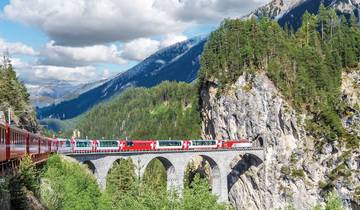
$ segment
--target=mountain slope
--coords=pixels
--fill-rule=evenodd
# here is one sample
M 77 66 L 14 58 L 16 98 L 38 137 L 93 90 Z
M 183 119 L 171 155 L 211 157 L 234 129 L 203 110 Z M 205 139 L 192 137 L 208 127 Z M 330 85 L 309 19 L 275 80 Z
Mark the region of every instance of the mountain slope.
M 259 18 L 264 17 L 269 17 L 273 19 L 278 19 L 282 15 L 296 6 L 306 1 L 307 0 L 273 0 L 267 4 L 255 10 L 249 14 L 244 17 L 245 19 L 255 17 Z
M 70 120 L 78 119 L 75 128 L 78 129 L 83 137 L 88 136 L 92 138 L 99 138 L 114 139 L 119 138 L 124 139 L 127 137 L 131 139 L 149 139 L 153 138 L 158 139 L 183 139 L 192 138 L 196 139 L 200 138 L 200 115 L 198 111 L 198 106 L 197 87 L 193 84 L 170 82 L 166 81 L 152 88 L 129 88 L 120 95 L 107 103 L 98 105 L 85 114 L 81 116 L 81 119 L 75 118 Z M 65 131 L 71 134 L 72 130 Z
M 296 30 L 300 27 L 302 15 L 307 11 L 312 14 L 317 14 L 319 10 L 320 4 L 323 3 L 327 7 L 335 8 L 338 14 L 348 14 L 353 13 L 357 16 L 359 16 L 360 2 L 359 0 L 274 0 L 269 3 L 255 10 L 248 15 L 243 18 L 247 18 L 256 17 L 256 18 L 267 17 L 278 20 L 279 23 L 282 27 L 288 24 Z
M 40 83 L 34 82 L 31 83 L 24 80 L 24 82 L 28 91 L 30 95 L 30 100 L 33 106 L 41 108 L 42 107 L 48 106 L 52 104 L 57 104 L 63 101 L 72 99 L 77 97 L 81 94 L 94 88 L 102 84 L 108 80 L 103 80 L 87 83 L 77 83 L 65 81 L 57 80 L 48 80 Z
M 111 97 L 120 93 L 128 87 L 152 87 L 166 80 L 175 81 L 192 82 L 196 77 L 199 66 L 199 58 L 203 50 L 206 39 L 202 38 L 195 38 L 174 45 L 159 51 L 132 68 L 97 87 L 81 94 L 77 98 L 59 103 L 60 104 L 42 108 L 38 110 L 38 118 L 42 119 L 43 118 L 50 117 L 62 119 L 67 119 L 72 118 L 81 114 L 100 102 L 110 99 Z

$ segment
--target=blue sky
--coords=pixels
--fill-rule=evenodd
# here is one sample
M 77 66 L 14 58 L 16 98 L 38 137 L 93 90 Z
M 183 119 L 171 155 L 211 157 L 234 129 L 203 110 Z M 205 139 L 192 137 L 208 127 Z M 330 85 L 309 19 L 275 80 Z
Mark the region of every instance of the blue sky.
M 265 3 L 265 0 L 162 0 L 65 0 L 61 1 L 55 0 L 0 0 L 1 11 L 0 20 L 0 52 L 9 51 L 18 75 L 27 83 L 34 84 L 56 79 L 74 82 L 87 82 L 107 77 L 126 70 L 140 62 L 153 53 L 160 49 L 195 36 L 206 35 L 216 28 L 223 18 L 241 17 L 257 7 Z

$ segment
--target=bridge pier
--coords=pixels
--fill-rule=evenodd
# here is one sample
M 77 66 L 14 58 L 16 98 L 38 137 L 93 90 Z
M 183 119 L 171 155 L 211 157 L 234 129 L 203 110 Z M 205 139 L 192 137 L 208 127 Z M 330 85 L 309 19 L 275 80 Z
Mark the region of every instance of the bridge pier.
M 227 182 L 227 168 L 226 170 L 225 166 L 219 166 L 223 169 L 219 170 L 221 171 L 220 176 L 220 185 L 219 190 L 220 188 L 220 193 L 218 194 L 220 203 L 221 202 L 228 202 L 228 191 L 229 193 Z

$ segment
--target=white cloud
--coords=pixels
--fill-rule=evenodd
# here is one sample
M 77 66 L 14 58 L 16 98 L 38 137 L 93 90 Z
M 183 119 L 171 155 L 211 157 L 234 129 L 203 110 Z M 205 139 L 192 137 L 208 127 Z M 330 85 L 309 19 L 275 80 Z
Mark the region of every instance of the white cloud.
M 35 78 L 42 80 L 46 79 L 47 80 L 60 80 L 76 82 L 86 82 L 93 81 L 96 79 L 100 79 L 95 67 L 91 66 L 79 67 L 75 67 L 73 68 L 69 67 L 49 66 L 42 65 L 38 66 L 33 66 L 31 70 Z
M 70 66 L 82 66 L 97 63 L 127 64 L 127 60 L 123 59 L 119 50 L 116 45 L 113 44 L 108 46 L 106 45 L 98 45 L 82 47 L 70 47 L 55 45 L 53 41 L 46 45 L 46 47 L 41 53 L 41 57 L 40 62 L 47 65 Z
M 94 66 L 67 67 L 56 66 L 50 65 L 38 65 L 35 63 L 25 62 L 17 58 L 13 58 L 12 63 L 17 74 L 22 81 L 33 84 L 36 83 L 41 83 L 44 81 L 49 81 L 53 80 L 58 81 L 63 81 L 81 83 L 85 83 L 99 80 L 107 78 L 112 75 L 107 69 L 101 70 L 98 69 Z
M 7 51 L 12 55 L 14 54 L 19 55 L 37 55 L 38 53 L 31 47 L 19 42 L 8 42 L 5 40 L 0 38 L 0 53 L 3 53 Z
M 149 56 L 158 50 L 160 46 L 160 42 L 158 41 L 146 38 L 142 38 L 131 41 L 125 44 L 123 48 L 123 57 L 131 60 L 142 60 Z
M 36 26 L 40 28 L 48 34 L 57 44 L 72 45 L 89 45 L 98 44 L 116 41 L 130 41 L 137 38 L 160 35 L 169 31 L 178 32 L 184 30 L 187 24 L 177 20 L 172 17 L 165 11 L 160 10 L 153 5 L 154 0 L 79 0 L 76 1 L 72 0 L 61 1 L 57 0 L 12 0 L 4 9 L 5 16 L 13 20 L 19 21 L 29 25 Z
M 169 34 L 167 34 L 163 40 L 161 42 L 161 48 L 166 47 L 167 47 L 176 43 L 181 42 L 187 40 L 187 37 L 183 35 Z
M 134 40 L 125 44 L 124 45 L 122 55 L 125 59 L 140 61 L 146 58 L 162 48 L 164 48 L 179 42 L 187 40 L 187 37 L 183 35 L 167 34 L 163 39 L 159 41 L 151 39 L 146 38 L 142 38 Z
M 190 27 L 200 23 L 218 22 L 227 17 L 240 17 L 266 2 L 265 0 L 75 0 L 65 0 L 61 1 L 57 0 L 11 0 L 9 5 L 4 8 L 4 14 L 7 18 L 40 28 L 49 35 L 51 39 L 55 40 L 57 44 L 64 45 L 90 45 L 107 43 L 115 41 L 127 42 L 141 38 L 147 38 L 167 34 L 178 34 Z

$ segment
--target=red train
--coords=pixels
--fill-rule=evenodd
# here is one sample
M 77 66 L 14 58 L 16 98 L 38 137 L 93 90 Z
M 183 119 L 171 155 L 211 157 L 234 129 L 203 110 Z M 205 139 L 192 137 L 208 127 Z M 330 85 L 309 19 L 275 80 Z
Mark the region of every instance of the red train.
M 252 143 L 247 140 L 243 140 L 237 141 L 231 140 L 227 141 L 223 140 L 131 140 L 127 141 L 123 140 L 94 140 L 72 139 L 59 139 L 58 151 L 63 153 L 72 152 L 80 153 L 101 152 L 120 152 L 143 151 L 159 151 L 164 150 L 168 151 L 175 150 L 199 150 L 220 149 L 224 149 L 247 148 L 252 147 Z
M 238 141 L 232 140 L 153 140 L 93 140 L 71 139 L 54 139 L 41 136 L 16 127 L 10 126 L 8 124 L 0 123 L 0 163 L 21 158 L 26 154 L 28 154 L 36 156 L 53 152 L 66 153 L 116 152 L 147 151 L 160 151 L 183 150 L 196 150 L 225 149 L 247 148 L 252 147 L 252 143 L 247 140 L 242 140 Z
M 0 123 L 0 163 L 5 161 L 22 158 L 26 154 L 34 155 L 44 154 L 57 151 L 58 141 L 55 139 L 44 137 L 34 134 L 22 129 L 15 127 L 7 125 L 9 124 Z

